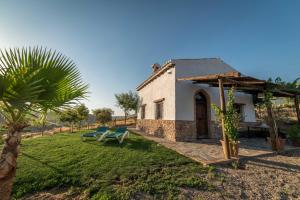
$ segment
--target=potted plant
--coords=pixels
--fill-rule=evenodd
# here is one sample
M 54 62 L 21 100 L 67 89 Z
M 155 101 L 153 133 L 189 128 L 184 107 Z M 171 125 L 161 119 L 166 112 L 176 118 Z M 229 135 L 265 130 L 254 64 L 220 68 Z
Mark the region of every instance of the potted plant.
M 228 137 L 229 141 L 229 147 L 230 155 L 233 157 L 238 157 L 239 144 L 238 137 L 238 129 L 240 122 L 240 115 L 236 110 L 234 107 L 234 88 L 232 88 L 228 91 L 227 98 L 226 111 L 224 114 L 221 109 L 222 108 L 220 108 L 214 104 L 212 104 L 212 108 L 215 110 L 217 119 L 220 125 L 221 123 L 222 117 L 224 117 L 224 129 L 225 133 Z M 225 142 L 222 140 L 219 141 L 221 142 L 223 149 L 225 155 Z
M 269 128 L 270 137 L 267 138 L 267 140 L 271 147 L 273 151 L 280 151 L 284 150 L 286 139 L 280 137 L 278 134 L 277 122 L 281 115 L 274 115 L 273 108 L 276 106 L 274 106 L 272 101 L 273 99 L 273 95 L 272 90 L 277 88 L 274 88 L 274 82 L 273 84 L 271 78 L 268 82 L 266 91 L 264 93 L 264 98 L 261 104 L 265 109 L 267 112 L 267 114 L 265 120 Z
M 295 146 L 300 147 L 300 129 L 298 125 L 293 125 L 293 127 L 292 125 L 288 131 L 288 138 L 292 143 Z

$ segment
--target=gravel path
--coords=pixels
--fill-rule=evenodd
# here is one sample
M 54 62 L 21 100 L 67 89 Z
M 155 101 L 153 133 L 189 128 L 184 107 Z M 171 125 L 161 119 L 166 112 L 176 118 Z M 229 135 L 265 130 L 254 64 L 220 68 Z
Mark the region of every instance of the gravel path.
M 218 177 L 219 181 L 214 182 L 218 189 L 214 191 L 202 193 L 198 192 L 198 196 L 201 199 L 257 199 L 261 200 L 300 199 L 300 151 L 290 152 L 283 155 L 277 155 L 253 158 L 241 161 L 237 169 L 235 165 L 217 166 Z

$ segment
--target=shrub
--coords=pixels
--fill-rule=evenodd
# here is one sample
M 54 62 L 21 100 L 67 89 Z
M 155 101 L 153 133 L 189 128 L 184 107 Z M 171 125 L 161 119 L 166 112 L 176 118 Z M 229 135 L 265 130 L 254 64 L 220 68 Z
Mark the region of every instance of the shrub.
M 222 108 L 220 108 L 214 104 L 212 104 L 212 108 L 215 110 L 217 119 L 219 123 L 220 124 L 221 124 L 221 120 L 223 115 L 224 115 L 224 125 L 225 133 L 228 137 L 231 142 L 234 142 L 238 140 L 238 129 L 241 116 L 240 115 L 236 110 L 234 107 L 234 88 L 231 88 L 228 92 L 228 98 L 226 106 L 226 111 L 224 114 L 221 109 Z
M 300 141 L 300 129 L 298 125 L 293 125 L 293 127 L 292 125 L 288 131 L 288 138 L 293 141 Z

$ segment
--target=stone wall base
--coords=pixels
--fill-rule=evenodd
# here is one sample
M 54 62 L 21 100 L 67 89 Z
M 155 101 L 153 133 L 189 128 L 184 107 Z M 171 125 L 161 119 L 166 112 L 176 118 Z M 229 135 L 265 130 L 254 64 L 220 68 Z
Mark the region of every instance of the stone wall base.
M 172 141 L 175 141 L 175 132 L 176 134 L 175 127 L 175 120 L 156 120 L 145 119 L 141 120 L 137 120 L 137 129 L 142 131 L 146 133 L 147 134 L 153 135 L 159 137 L 165 138 Z
M 222 135 L 222 130 L 218 122 L 214 121 L 211 121 L 210 125 L 211 131 L 211 138 L 221 139 Z
M 176 131 L 175 136 L 176 141 L 193 141 L 197 139 L 197 136 L 196 125 L 195 121 L 175 120 L 175 127 Z
M 142 120 L 137 120 L 137 129 L 142 131 L 148 134 L 153 135 L 159 137 L 165 138 L 172 141 L 195 141 L 197 138 L 196 122 L 194 121 L 176 120 L 158 120 L 144 119 Z M 219 127 L 218 127 L 216 122 L 212 121 L 210 123 L 209 132 L 208 134 L 209 138 L 220 138 L 221 132 Z

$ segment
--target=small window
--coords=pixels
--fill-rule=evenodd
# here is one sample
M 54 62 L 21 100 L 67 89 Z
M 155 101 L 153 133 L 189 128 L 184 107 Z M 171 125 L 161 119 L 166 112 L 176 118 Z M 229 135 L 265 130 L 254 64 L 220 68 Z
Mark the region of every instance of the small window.
M 146 105 L 142 105 L 141 108 L 141 119 L 145 119 L 145 111 Z
M 160 101 L 155 103 L 155 107 L 156 113 L 155 111 L 156 117 L 156 119 L 163 119 L 163 101 Z
M 243 122 L 244 120 L 244 113 L 243 109 L 244 105 L 242 104 L 235 103 L 234 106 L 234 108 L 240 116 L 240 121 Z

